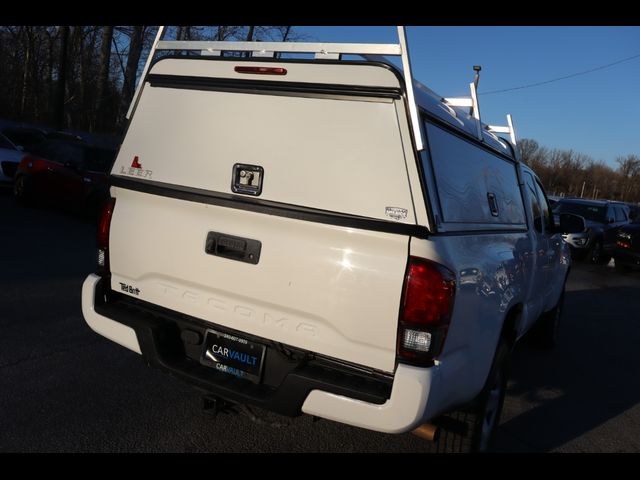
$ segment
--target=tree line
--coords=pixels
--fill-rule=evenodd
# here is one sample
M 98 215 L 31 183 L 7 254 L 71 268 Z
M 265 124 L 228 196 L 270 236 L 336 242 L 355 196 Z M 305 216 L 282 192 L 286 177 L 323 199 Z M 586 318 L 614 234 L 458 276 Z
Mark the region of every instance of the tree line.
M 90 132 L 115 133 L 122 129 L 124 118 L 134 93 L 137 78 L 157 30 L 156 26 L 0 26 L 0 118 L 50 125 L 60 129 L 71 128 Z M 291 26 L 176 26 L 167 29 L 163 39 L 182 40 L 207 40 L 288 41 L 299 37 Z
M 587 155 L 570 150 L 552 149 L 539 145 L 537 141 L 530 139 L 523 139 L 517 142 L 522 160 L 536 172 L 549 195 L 616 200 L 635 203 L 640 203 L 640 157 L 635 154 L 620 156 L 615 160 L 617 168 L 612 168 L 602 161 L 598 161 Z
M 125 115 L 135 91 L 136 82 L 158 27 L 146 26 L 0 26 L 0 118 L 48 125 L 60 129 L 71 129 L 102 133 L 118 133 L 122 131 Z M 523 139 L 518 143 L 522 159 L 537 172 L 550 195 L 613 199 L 640 203 L 640 157 L 630 154 L 616 159 L 617 168 L 613 168 L 584 154 L 568 150 L 549 149 L 530 139 Z M 277 41 L 298 40 L 302 37 L 290 26 L 175 26 L 167 29 L 163 39 L 188 40 L 214 40 Z

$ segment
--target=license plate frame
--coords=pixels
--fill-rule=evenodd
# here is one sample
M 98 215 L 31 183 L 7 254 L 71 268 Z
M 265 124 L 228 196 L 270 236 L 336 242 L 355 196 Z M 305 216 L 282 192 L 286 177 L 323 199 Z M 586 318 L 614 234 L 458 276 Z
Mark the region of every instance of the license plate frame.
M 207 328 L 203 345 L 200 363 L 206 366 L 214 368 L 219 372 L 245 379 L 257 384 L 261 382 L 264 365 L 264 359 L 266 352 L 266 345 L 252 341 L 238 335 Z

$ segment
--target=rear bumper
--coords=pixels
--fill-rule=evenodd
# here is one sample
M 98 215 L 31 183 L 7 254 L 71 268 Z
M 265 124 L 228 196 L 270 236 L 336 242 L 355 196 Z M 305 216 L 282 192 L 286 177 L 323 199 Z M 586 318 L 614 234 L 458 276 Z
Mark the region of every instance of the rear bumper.
M 86 323 L 97 333 L 141 355 L 140 346 L 134 329 L 100 314 L 95 311 L 97 287 L 101 279 L 98 275 L 92 274 L 85 279 L 82 289 L 82 310 Z
M 283 357 L 282 349 L 264 339 L 248 338 L 268 345 L 263 382 L 259 385 L 227 375 L 200 364 L 198 360 L 202 346 L 184 344 L 180 334 L 185 330 L 200 332 L 213 325 L 158 307 L 147 308 L 143 303 L 103 289 L 101 277 L 91 274 L 84 282 L 82 292 L 82 310 L 86 321 L 93 330 L 109 339 L 142 355 L 148 363 L 205 391 L 234 402 L 254 405 L 289 416 L 305 413 L 364 428 L 389 433 L 402 433 L 413 429 L 424 421 L 427 403 L 437 369 L 426 369 L 399 364 L 393 377 L 373 372 L 366 372 L 354 366 L 346 365 L 302 351 L 293 351 L 287 346 L 288 358 Z
M 302 408 L 302 412 L 359 427 L 387 433 L 402 433 L 412 430 L 424 422 L 426 408 L 433 379 L 433 369 L 424 369 L 401 364 L 396 368 L 391 396 L 384 404 L 378 405 L 373 404 L 319 390 L 311 391 Z
M 631 267 L 635 267 L 640 268 L 640 252 L 636 252 L 626 249 L 616 248 L 614 254 L 615 262 L 626 265 Z

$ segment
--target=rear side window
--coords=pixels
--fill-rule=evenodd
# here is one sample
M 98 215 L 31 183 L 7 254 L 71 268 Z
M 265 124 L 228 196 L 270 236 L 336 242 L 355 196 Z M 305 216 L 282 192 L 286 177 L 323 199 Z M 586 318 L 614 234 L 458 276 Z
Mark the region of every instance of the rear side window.
M 515 164 L 435 125 L 427 122 L 426 129 L 434 176 L 443 223 L 467 224 L 469 229 L 474 228 L 471 224 L 519 225 L 524 226 L 526 222 L 522 197 L 519 189 Z
M 616 222 L 625 222 L 627 219 L 626 215 L 623 208 L 621 207 L 614 207 L 615 213 L 615 218 Z
M 606 216 L 607 210 L 605 206 L 580 203 L 574 203 L 569 200 L 561 200 L 554 209 L 554 213 L 558 214 L 567 213 L 578 215 L 583 217 L 588 220 L 604 223 L 606 220 Z

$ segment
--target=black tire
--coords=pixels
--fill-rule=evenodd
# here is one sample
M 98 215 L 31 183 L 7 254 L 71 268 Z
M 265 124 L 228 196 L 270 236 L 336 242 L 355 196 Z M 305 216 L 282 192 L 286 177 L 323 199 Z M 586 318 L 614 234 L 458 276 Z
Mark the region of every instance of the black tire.
M 482 391 L 476 400 L 475 416 L 471 438 L 471 453 L 485 453 L 491 450 L 495 437 L 495 433 L 498 427 L 506 393 L 510 364 L 510 348 L 505 340 L 501 340 L 498 347 L 488 378 Z
M 627 265 L 622 263 L 617 260 L 615 260 L 615 270 L 619 273 L 626 273 L 630 272 L 631 268 Z
M 552 350 L 556 348 L 558 344 L 559 333 L 564 307 L 565 289 L 564 286 L 557 305 L 549 311 L 542 314 L 532 329 L 529 336 L 531 346 L 546 350 Z
M 599 264 L 603 262 L 604 258 L 602 242 L 600 239 L 596 239 L 589 250 L 587 257 L 588 262 L 592 264 Z
M 14 181 L 13 191 L 15 200 L 19 205 L 26 206 L 31 206 L 33 203 L 33 196 L 29 178 L 25 175 L 21 175 L 16 177 Z
M 481 392 L 471 404 L 465 409 L 444 415 L 433 422 L 442 429 L 438 440 L 435 445 L 435 452 L 450 453 L 485 453 L 491 450 L 496 431 L 499 423 L 505 398 L 510 364 L 510 349 L 508 343 L 503 339 L 499 343 L 489 375 Z

